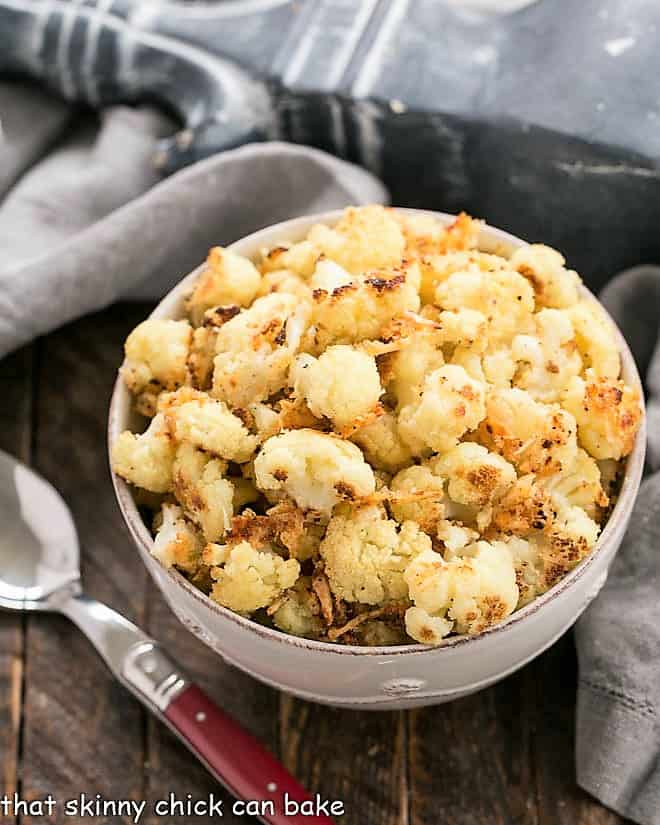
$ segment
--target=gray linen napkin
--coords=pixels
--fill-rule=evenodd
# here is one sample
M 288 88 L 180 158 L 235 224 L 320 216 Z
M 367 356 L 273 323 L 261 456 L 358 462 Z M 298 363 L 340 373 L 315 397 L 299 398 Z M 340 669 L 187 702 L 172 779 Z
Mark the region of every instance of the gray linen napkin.
M 3 131 L 0 156 L 0 225 L 0 357 L 21 344 L 76 317 L 106 305 L 123 296 L 159 297 L 202 260 L 211 245 L 228 243 L 259 228 L 291 217 L 358 203 L 386 201 L 386 188 L 366 171 L 310 147 L 275 142 L 242 147 L 204 160 L 160 182 L 151 160 L 157 139 L 175 128 L 166 117 L 150 109 L 112 108 L 99 118 L 73 113 L 61 104 L 29 88 L 0 84 L 0 119 Z
M 648 441 L 647 470 L 626 537 L 613 564 L 605 587 L 577 624 L 576 633 L 580 674 L 578 691 L 576 757 L 578 783 L 607 806 L 642 825 L 660 825 L 660 413 L 660 350 L 657 346 L 660 316 L 660 267 L 640 266 L 617 275 L 602 292 L 601 299 L 618 323 L 630 345 L 642 375 L 646 375 Z
M 260 227 L 295 215 L 356 203 L 384 201 L 387 195 L 380 183 L 363 171 L 313 149 L 277 143 L 249 146 L 208 159 L 160 182 L 150 160 L 156 139 L 173 128 L 167 119 L 151 110 L 111 109 L 98 120 L 77 113 L 32 89 L 0 85 L 0 112 L 5 138 L 0 149 L 0 221 L 0 355 L 63 322 L 129 294 L 158 297 L 201 260 L 210 245 L 228 242 Z M 577 771 L 579 783 L 603 803 L 643 825 L 660 825 L 660 753 L 657 716 L 660 697 L 660 555 L 655 551 L 660 539 L 660 472 L 645 479 L 629 531 L 603 591 L 578 624 L 576 633 L 580 666 L 577 723 Z M 649 463 L 652 471 L 660 470 L 660 354 L 656 353 L 660 307 L 660 268 L 641 267 L 622 274 L 609 285 L 602 298 L 617 319 L 649 381 Z

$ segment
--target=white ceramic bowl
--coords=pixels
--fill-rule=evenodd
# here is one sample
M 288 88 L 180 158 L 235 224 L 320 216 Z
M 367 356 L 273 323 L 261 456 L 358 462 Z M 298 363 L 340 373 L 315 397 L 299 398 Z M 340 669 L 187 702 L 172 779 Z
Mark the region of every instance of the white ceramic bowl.
M 130 487 L 117 476 L 113 479 L 119 506 L 145 565 L 175 614 L 186 627 L 230 663 L 270 685 L 309 700 L 340 706 L 367 709 L 392 709 L 427 705 L 448 701 L 481 689 L 508 675 L 545 650 L 571 626 L 604 585 L 611 562 L 624 536 L 641 478 L 645 451 L 645 426 L 642 422 L 614 511 L 591 554 L 553 588 L 497 626 L 475 637 L 451 637 L 443 646 L 353 647 L 301 639 L 254 623 L 211 601 L 175 570 L 166 570 L 151 555 L 152 538 L 136 507 Z M 288 221 L 257 232 L 231 245 L 233 251 L 255 259 L 261 249 L 285 240 L 301 240 L 314 222 L 334 224 L 342 213 L 338 211 Z M 131 410 L 131 398 L 121 379 L 117 381 L 112 398 L 109 419 L 109 447 L 122 430 L 144 426 Z M 151 316 L 157 318 L 182 318 L 183 302 L 200 270 L 184 278 L 161 302 Z M 479 243 L 483 251 L 508 253 L 525 242 L 498 230 L 484 225 Z M 631 352 L 619 334 L 624 379 L 631 384 L 641 386 Z M 433 212 L 440 221 L 450 223 L 454 216 Z

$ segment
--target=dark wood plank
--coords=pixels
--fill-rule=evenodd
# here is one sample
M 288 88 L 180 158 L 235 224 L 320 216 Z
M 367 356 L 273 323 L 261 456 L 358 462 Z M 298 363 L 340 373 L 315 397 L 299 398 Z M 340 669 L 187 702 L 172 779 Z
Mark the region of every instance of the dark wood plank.
M 0 613 L 0 764 L 2 768 L 2 793 L 11 795 L 19 789 L 19 758 L 23 678 L 24 618 L 16 614 Z M 27 347 L 0 361 L 0 448 L 15 455 L 24 461 L 29 462 L 32 425 L 32 369 L 33 353 L 31 348 Z M 12 815 L 2 820 L 9 823 L 16 821 Z
M 85 319 L 48 336 L 39 345 L 37 417 L 34 463 L 37 469 L 58 488 L 71 507 L 80 535 L 86 591 L 139 622 L 144 618 L 146 574 L 123 527 L 111 488 L 106 458 L 105 437 L 108 400 L 120 358 L 123 332 L 142 316 L 142 311 L 120 307 Z M 111 799 L 142 798 L 143 784 L 144 720 L 142 708 L 116 684 L 87 640 L 66 619 L 37 614 L 29 619 L 27 636 L 23 774 L 23 796 L 33 799 L 51 793 L 61 801 L 85 792 Z M 74 816 L 64 819 L 61 805 L 53 822 L 88 823 L 90 819 Z M 99 817 L 94 822 L 129 822 L 128 818 Z M 39 818 L 26 817 L 23 823 L 44 822 Z
M 575 781 L 575 756 L 574 752 L 575 706 L 577 671 L 573 637 L 570 632 L 527 668 L 533 677 L 536 694 L 534 723 L 535 733 L 533 741 L 538 787 L 539 825 L 623 825 L 625 820 L 605 808 L 578 787 Z
M 286 765 L 312 791 L 318 793 L 325 799 L 343 801 L 346 813 L 338 820 L 344 825 L 407 825 L 407 772 L 406 721 L 404 712 L 359 712 L 329 708 L 281 695 L 281 728 L 282 756 Z
M 522 672 L 487 690 L 445 705 L 412 711 L 410 715 L 410 825 L 521 825 L 537 825 L 538 821 L 529 719 L 531 694 L 528 673 Z

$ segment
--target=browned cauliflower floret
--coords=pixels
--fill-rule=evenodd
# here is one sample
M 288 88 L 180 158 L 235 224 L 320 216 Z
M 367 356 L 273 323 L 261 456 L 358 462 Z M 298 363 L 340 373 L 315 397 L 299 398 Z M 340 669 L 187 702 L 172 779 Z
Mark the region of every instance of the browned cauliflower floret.
M 570 320 L 574 329 L 576 343 L 585 368 L 591 377 L 617 379 L 620 373 L 620 358 L 616 331 L 612 323 L 598 304 L 592 300 L 585 299 L 571 306 L 565 313 Z
M 407 598 L 407 588 L 403 576 L 406 566 L 415 555 L 431 548 L 431 540 L 414 522 L 404 522 L 399 531 L 397 522 L 388 519 L 382 507 L 369 506 L 332 518 L 320 547 L 320 554 L 325 563 L 325 569 L 332 591 L 337 598 L 350 602 L 377 604 L 389 600 Z
M 314 270 L 321 252 L 308 240 L 304 240 L 297 243 L 282 242 L 270 249 L 263 250 L 260 268 L 263 273 L 268 273 L 280 270 L 290 271 L 306 279 L 310 277 Z
M 605 459 L 612 458 L 618 460 L 628 455 L 632 450 L 642 414 L 639 389 L 625 385 L 624 382 L 605 378 L 585 381 L 577 376 L 569 384 L 562 397 L 562 403 L 576 418 L 578 426 L 578 436 L 580 444 L 596 459 Z
M 275 553 L 265 548 L 258 549 L 245 541 L 225 549 L 216 548 L 214 554 L 207 554 L 219 563 L 210 570 L 214 582 L 211 592 L 211 598 L 223 606 L 242 614 L 248 614 L 272 604 L 287 590 L 295 584 L 300 572 L 300 564 L 294 559 L 285 560 Z
M 394 215 L 382 206 L 375 205 L 358 208 L 348 208 L 334 228 L 319 224 L 313 227 L 309 234 L 309 240 L 321 253 L 341 266 L 352 274 L 360 274 L 372 269 L 384 268 L 399 264 L 403 256 L 405 243 L 402 231 Z
M 329 514 L 336 503 L 342 500 L 354 501 L 374 493 L 375 483 L 373 471 L 367 463 L 358 447 L 335 436 L 308 429 L 299 429 L 281 434 L 267 440 L 255 461 L 255 472 L 258 487 L 265 491 L 279 491 L 290 497 L 304 510 L 310 509 Z
M 416 522 L 423 530 L 431 534 L 435 532 L 438 523 L 445 515 L 445 478 L 439 473 L 437 460 L 432 460 L 418 465 L 414 465 L 404 469 L 395 475 L 390 484 L 392 495 L 390 502 L 392 513 L 398 522 L 410 520 Z
M 490 272 L 510 268 L 507 260 L 499 256 L 485 253 L 474 249 L 467 251 L 455 251 L 442 254 L 433 254 L 425 256 L 420 262 L 421 276 L 421 283 L 420 294 L 423 304 L 430 304 L 434 302 L 435 292 L 438 286 L 449 278 L 455 272 Z
M 164 503 L 161 509 L 159 522 L 151 551 L 152 555 L 156 558 L 166 567 L 174 566 L 190 574 L 195 574 L 201 563 L 201 557 L 204 544 L 197 530 L 185 519 L 183 511 L 179 506 L 169 503 Z
M 300 576 L 292 588 L 287 590 L 272 615 L 273 621 L 277 628 L 287 633 L 306 638 L 317 638 L 323 633 L 324 625 L 319 615 L 320 611 L 318 600 L 312 588 L 311 577 L 307 576 Z
M 460 250 L 470 250 L 477 246 L 481 229 L 482 222 L 474 219 L 465 213 L 460 213 L 450 225 L 444 225 L 431 215 L 400 212 L 396 214 L 397 219 L 401 224 L 406 242 L 405 255 L 412 257 L 425 257 L 436 254 L 442 254 Z
M 582 448 L 578 448 L 575 460 L 570 466 L 555 474 L 541 478 L 539 482 L 544 488 L 570 505 L 582 508 L 593 520 L 601 509 L 608 505 L 608 497 L 601 483 L 601 472 L 597 462 Z
M 471 442 L 462 442 L 435 461 L 435 472 L 448 479 L 448 494 L 453 501 L 479 510 L 498 501 L 516 481 L 516 473 L 514 467 L 498 454 L 489 452 L 487 448 L 479 444 Z
M 519 596 L 513 559 L 507 547 L 501 542 L 479 541 L 464 548 L 461 555 L 445 561 L 441 555 L 430 549 L 416 556 L 405 571 L 404 577 L 415 606 L 406 612 L 406 628 L 409 635 L 421 643 L 436 644 L 452 630 L 461 633 L 476 634 L 500 622 L 515 609 Z
M 263 400 L 287 386 L 289 369 L 307 322 L 307 305 L 294 296 L 286 293 L 273 293 L 255 301 L 249 309 L 245 310 L 224 325 L 218 332 L 216 343 L 217 354 L 214 363 L 212 395 L 234 406 L 245 407 L 251 403 Z
M 249 306 L 254 299 L 260 286 L 261 277 L 259 272 L 250 260 L 221 247 L 214 247 L 209 253 L 206 264 L 188 301 L 188 310 L 195 327 L 201 323 L 206 310 L 219 305 L 230 305 Z
M 328 259 L 324 258 L 319 260 L 313 273 L 309 281 L 309 286 L 314 290 L 321 290 L 330 293 L 336 289 L 350 284 L 353 279 L 353 275 L 335 262 Z
M 534 290 L 536 302 L 539 307 L 564 308 L 569 307 L 578 302 L 580 279 L 576 272 L 565 269 L 565 260 L 561 254 L 555 250 L 542 244 L 531 244 L 518 248 L 511 257 L 510 265 L 530 282 Z
M 473 378 L 479 382 L 501 388 L 509 388 L 516 372 L 516 363 L 513 358 L 510 347 L 506 347 L 480 352 L 478 348 L 469 346 L 457 346 L 453 353 L 449 363 L 462 367 Z
M 189 442 L 194 446 L 227 460 L 238 462 L 245 462 L 251 457 L 257 447 L 257 438 L 250 434 L 239 418 L 231 412 L 225 403 L 211 398 L 205 393 L 184 388 L 175 393 L 167 394 L 161 402 L 167 424 L 176 440 Z
M 586 557 L 597 541 L 599 528 L 580 507 L 563 506 L 553 499 L 553 504 L 557 509 L 553 520 L 544 532 L 532 532 L 524 537 L 510 536 L 502 537 L 513 557 L 520 596 L 518 607 L 522 606 L 551 588 L 582 560 Z
M 501 455 L 515 466 L 519 473 L 537 473 L 541 475 L 549 475 L 571 465 L 575 459 L 577 448 L 575 417 L 556 404 L 543 404 L 532 399 L 528 393 L 517 388 L 490 391 L 486 404 L 486 416 L 479 428 L 478 436 L 481 443 Z
M 445 361 L 442 349 L 442 339 L 438 330 L 430 327 L 422 327 L 407 335 L 402 341 L 398 350 L 382 356 L 380 361 L 383 384 L 386 386 L 388 393 L 399 408 L 412 403 L 418 399 L 427 376 L 444 365 Z
M 293 367 L 292 374 L 294 389 L 297 395 L 305 399 L 309 408 L 315 416 L 329 418 L 340 433 L 357 429 L 379 411 L 379 398 L 383 394 L 375 358 L 350 346 L 338 345 L 328 348 L 318 359 L 308 355 L 299 356 Z
M 176 449 L 163 415 L 159 414 L 153 418 L 147 430 L 139 436 L 127 431 L 120 434 L 113 447 L 111 459 L 112 470 L 131 484 L 154 493 L 165 493 L 172 487 L 172 470 Z
M 221 538 L 230 527 L 233 513 L 233 484 L 225 476 L 227 464 L 219 459 L 213 459 L 207 454 L 184 442 L 177 450 L 173 468 L 173 487 L 176 498 L 180 502 L 189 518 L 200 526 L 206 541 L 213 542 Z
M 381 331 L 396 317 L 408 311 L 416 311 L 419 307 L 419 298 L 416 287 L 418 272 L 415 265 L 405 265 L 397 268 L 371 271 L 345 285 L 329 291 L 318 289 L 314 291 L 311 324 L 306 337 L 306 346 L 310 351 L 321 352 L 331 344 L 349 344 L 380 337 Z
M 175 389 L 187 380 L 187 362 L 193 329 L 187 321 L 148 319 L 137 326 L 129 335 L 125 344 L 125 360 L 120 370 L 122 377 L 129 388 L 135 395 L 141 392 L 152 383 L 160 389 Z
M 472 271 L 456 272 L 436 288 L 434 302 L 442 309 L 457 311 L 466 308 L 478 311 L 488 320 L 488 339 L 491 345 L 510 342 L 514 336 L 532 329 L 534 306 L 534 293 L 528 282 L 519 274 L 510 270 L 495 270 L 490 272 Z
M 311 290 L 310 286 L 301 276 L 296 274 L 289 270 L 283 269 L 270 272 L 263 276 L 258 292 L 256 297 L 262 297 L 271 293 L 288 293 L 297 296 L 303 300 L 311 300 Z
M 392 473 L 396 472 L 411 463 L 412 455 L 409 449 L 402 440 L 399 434 L 396 416 L 391 411 L 385 411 L 381 416 L 363 426 L 350 437 L 362 450 L 368 462 L 376 469 Z
M 422 455 L 431 451 L 445 452 L 455 446 L 465 433 L 476 428 L 485 415 L 485 389 L 483 385 L 471 378 L 460 366 L 446 365 L 427 375 L 419 399 L 403 407 L 399 415 L 399 432 L 404 441 L 416 455 Z
M 573 327 L 565 312 L 554 309 L 543 309 L 534 316 L 536 329 L 534 334 L 516 336 L 512 342 L 511 355 L 518 364 L 518 370 L 514 381 L 514 385 L 526 390 L 535 400 L 547 402 L 557 401 L 562 391 L 573 377 L 580 374 L 582 367 L 582 360 L 578 352 Z

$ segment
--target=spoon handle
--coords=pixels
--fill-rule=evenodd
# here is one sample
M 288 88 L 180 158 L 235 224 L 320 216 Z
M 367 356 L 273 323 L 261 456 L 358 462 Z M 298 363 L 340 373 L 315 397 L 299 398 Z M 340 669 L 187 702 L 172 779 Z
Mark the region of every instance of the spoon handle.
M 261 808 L 260 819 L 268 825 L 333 825 L 330 817 L 322 813 L 314 816 L 315 802 L 290 773 L 249 733 L 230 717 L 209 697 L 186 677 L 184 673 L 155 641 L 114 610 L 82 594 L 74 594 L 57 608 L 74 622 L 94 645 L 118 680 L 152 712 L 162 720 L 206 767 L 217 780 L 239 799 L 260 802 Z M 303 802 L 307 803 L 303 813 L 297 812 Z M 290 804 L 285 808 L 287 798 Z

